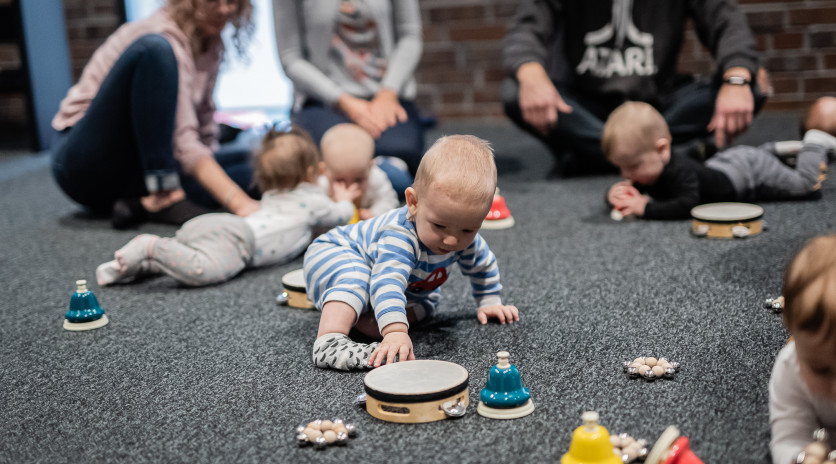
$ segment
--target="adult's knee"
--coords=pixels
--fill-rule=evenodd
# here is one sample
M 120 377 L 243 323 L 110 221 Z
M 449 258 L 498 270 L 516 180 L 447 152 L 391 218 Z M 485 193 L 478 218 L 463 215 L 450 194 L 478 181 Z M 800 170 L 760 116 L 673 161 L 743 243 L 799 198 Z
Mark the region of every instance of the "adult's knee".
M 139 66 L 154 73 L 156 81 L 172 81 L 176 84 L 178 71 L 177 60 L 173 49 L 168 40 L 161 35 L 157 34 L 148 34 L 142 36 L 137 39 L 125 50 L 124 54 L 129 57 L 133 57 Z

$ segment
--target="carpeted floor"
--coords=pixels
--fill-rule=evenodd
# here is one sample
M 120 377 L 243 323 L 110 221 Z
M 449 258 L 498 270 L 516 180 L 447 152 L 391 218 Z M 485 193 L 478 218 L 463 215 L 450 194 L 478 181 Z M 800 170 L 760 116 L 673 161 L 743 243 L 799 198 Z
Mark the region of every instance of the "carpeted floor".
M 769 231 L 749 239 L 725 241 L 693 238 L 687 221 L 615 223 L 609 219 L 601 199 L 616 176 L 550 179 L 552 160 L 538 143 L 506 124 L 457 123 L 440 126 L 430 134 L 470 132 L 493 141 L 501 169 L 500 186 L 518 224 L 511 230 L 482 232 L 500 261 L 505 301 L 520 308 L 521 322 L 508 326 L 478 324 L 466 282 L 457 272 L 443 288 L 442 310 L 432 326 L 412 333 L 417 357 L 458 362 L 470 372 L 472 406 L 462 419 L 415 425 L 380 422 L 352 404 L 363 388 L 363 373 L 326 371 L 313 367 L 310 356 L 319 314 L 275 305 L 282 274 L 301 266 L 301 259 L 285 266 L 248 272 L 225 284 L 201 289 L 182 288 L 165 276 L 128 286 L 101 288 L 95 285 L 94 268 L 139 231 L 172 235 L 175 228 L 150 224 L 137 231 L 113 231 L 106 220 L 91 219 L 57 190 L 43 155 L 5 158 L 0 165 L 2 323 L 0 327 L 0 462 L 460 462 L 557 462 L 568 447 L 583 410 L 596 410 L 611 433 L 626 432 L 653 442 L 668 425 L 678 425 L 704 462 L 768 463 L 767 383 L 774 356 L 788 338 L 778 315 L 761 307 L 764 298 L 779 294 L 783 263 L 808 238 L 834 229 L 836 186 L 826 183 L 821 201 L 763 204 Z M 533 415 L 508 422 L 479 417 L 474 407 L 498 350 L 509 350 L 537 407 Z M 112 322 L 92 332 L 72 333 L 61 328 L 76 279 L 87 279 Z M 346 447 L 319 451 L 295 446 L 294 427 L 317 418 L 343 418 L 361 431 Z M 675 379 L 647 382 L 626 377 L 620 362 L 641 355 L 665 356 L 683 364 Z M 771 115 L 761 119 L 743 141 L 754 143 L 773 137 L 793 137 L 794 116 Z

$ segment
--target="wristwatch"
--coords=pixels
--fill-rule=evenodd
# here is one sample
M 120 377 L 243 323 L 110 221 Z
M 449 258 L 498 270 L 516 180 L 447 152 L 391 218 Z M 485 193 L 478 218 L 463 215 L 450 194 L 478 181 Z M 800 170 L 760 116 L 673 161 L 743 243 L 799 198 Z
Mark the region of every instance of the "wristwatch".
M 745 77 L 736 75 L 732 75 L 723 79 L 723 83 L 733 85 L 738 85 L 742 86 L 745 85 L 749 85 L 751 81 Z

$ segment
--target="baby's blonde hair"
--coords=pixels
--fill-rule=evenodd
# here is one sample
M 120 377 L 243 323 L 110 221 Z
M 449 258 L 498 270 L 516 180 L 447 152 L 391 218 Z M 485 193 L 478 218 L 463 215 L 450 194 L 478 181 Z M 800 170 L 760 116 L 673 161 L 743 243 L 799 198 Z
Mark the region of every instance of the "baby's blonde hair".
M 609 159 L 613 152 L 616 145 L 628 144 L 637 154 L 647 151 L 652 150 L 659 139 L 671 140 L 670 132 L 667 124 L 661 114 L 652 106 L 643 102 L 627 101 L 615 109 L 609 116 L 604 126 L 602 137 L 602 149 L 605 156 Z
M 359 126 L 355 124 L 347 123 L 341 123 L 330 128 L 323 136 L 320 142 L 320 147 L 323 161 L 330 165 L 334 160 L 335 155 L 341 157 L 346 156 L 351 157 L 358 164 L 370 162 L 374 154 L 375 144 L 374 140 L 370 134 Z
M 299 183 L 309 180 L 311 173 L 315 171 L 320 158 L 316 145 L 309 134 L 299 127 L 294 125 L 288 130 L 281 130 L 274 127 L 263 137 L 261 149 L 255 159 L 254 177 L 259 190 L 263 192 L 269 190 L 285 190 L 295 188 Z
M 826 339 L 836 336 L 836 234 L 817 237 L 807 242 L 803 249 L 788 263 L 783 282 L 783 294 L 785 301 L 783 315 L 785 326 L 797 337 L 801 333 Z
M 418 193 L 425 192 L 430 188 L 442 190 L 446 194 L 463 202 L 475 204 L 490 204 L 494 196 L 497 182 L 497 173 L 493 150 L 489 142 L 470 135 L 452 135 L 439 138 L 424 155 L 419 165 L 413 186 Z

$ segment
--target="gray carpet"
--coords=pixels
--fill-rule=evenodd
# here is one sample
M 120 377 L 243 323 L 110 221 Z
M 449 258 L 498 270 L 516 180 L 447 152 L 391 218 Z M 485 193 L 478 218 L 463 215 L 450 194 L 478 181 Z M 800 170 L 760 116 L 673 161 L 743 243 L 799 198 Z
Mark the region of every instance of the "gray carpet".
M 750 239 L 725 241 L 692 238 L 688 221 L 614 223 L 601 202 L 615 175 L 557 180 L 549 178 L 552 160 L 540 145 L 506 124 L 461 123 L 439 127 L 430 134 L 470 132 L 493 141 L 502 171 L 499 183 L 518 224 L 512 230 L 483 232 L 501 264 L 505 301 L 521 309 L 519 324 L 479 326 L 466 282 L 457 272 L 443 288 L 442 312 L 430 327 L 412 333 L 419 358 L 454 361 L 470 371 L 472 405 L 463 419 L 405 426 L 377 420 L 351 403 L 363 389 L 363 374 L 316 370 L 309 359 L 319 314 L 276 306 L 274 301 L 283 273 L 301 266 L 301 259 L 285 266 L 247 272 L 226 284 L 200 289 L 183 288 L 167 277 L 105 289 L 95 285 L 94 269 L 138 231 L 113 231 L 106 220 L 88 218 L 54 186 L 44 155 L 5 159 L 0 166 L 0 232 L 3 293 L 0 332 L 0 462 L 463 462 L 555 462 L 568 450 L 571 434 L 584 410 L 596 410 L 611 433 L 625 432 L 654 441 L 667 425 L 676 425 L 690 438 L 694 452 L 706 462 L 768 463 L 767 382 L 773 359 L 788 337 L 778 316 L 760 306 L 764 298 L 778 295 L 783 264 L 805 239 L 835 228 L 836 186 L 826 183 L 821 201 L 764 204 L 769 231 Z M 509 350 L 537 407 L 531 416 L 507 422 L 477 416 L 474 406 L 498 350 Z M 81 333 L 63 331 L 62 322 L 76 279 L 87 279 L 112 322 L 102 329 Z M 293 427 L 314 419 L 339 417 L 356 424 L 361 433 L 344 448 L 296 448 Z M 629 379 L 621 371 L 621 361 L 642 355 L 662 355 L 683 364 L 675 379 L 649 382 Z M 753 143 L 773 137 L 793 137 L 794 116 L 763 117 L 744 141 Z M 171 235 L 175 228 L 148 224 L 139 231 Z

